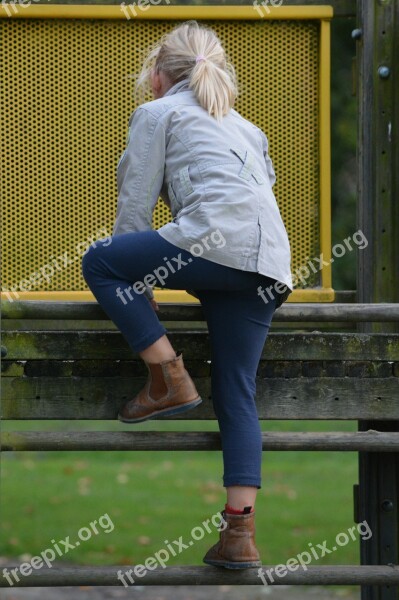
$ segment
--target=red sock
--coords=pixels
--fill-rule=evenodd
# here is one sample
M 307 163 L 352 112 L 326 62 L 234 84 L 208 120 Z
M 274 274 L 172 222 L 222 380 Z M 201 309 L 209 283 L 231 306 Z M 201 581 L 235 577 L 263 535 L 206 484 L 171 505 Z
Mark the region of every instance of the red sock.
M 238 510 L 233 508 L 226 503 L 225 505 L 225 509 L 227 513 L 232 514 L 246 514 L 250 512 L 253 512 L 254 510 L 252 506 L 247 506 L 243 509 Z

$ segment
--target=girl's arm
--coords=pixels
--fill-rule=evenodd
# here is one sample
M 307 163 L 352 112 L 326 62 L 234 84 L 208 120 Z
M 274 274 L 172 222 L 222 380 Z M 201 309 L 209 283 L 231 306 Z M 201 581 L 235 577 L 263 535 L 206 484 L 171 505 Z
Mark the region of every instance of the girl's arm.
M 165 161 L 165 131 L 163 127 L 153 115 L 143 107 L 138 107 L 131 117 L 126 148 L 119 161 L 117 171 L 118 201 L 117 205 L 116 218 L 113 229 L 113 235 L 120 233 L 152 229 L 152 215 L 163 185 Z
M 143 107 L 138 107 L 132 115 L 130 121 L 126 148 L 119 161 L 117 168 L 117 176 L 118 198 L 116 216 L 112 234 L 148 230 L 152 230 L 152 215 L 163 185 L 165 160 L 165 131 L 163 127 L 153 115 Z M 154 296 L 151 286 L 146 286 L 145 295 L 151 300 Z

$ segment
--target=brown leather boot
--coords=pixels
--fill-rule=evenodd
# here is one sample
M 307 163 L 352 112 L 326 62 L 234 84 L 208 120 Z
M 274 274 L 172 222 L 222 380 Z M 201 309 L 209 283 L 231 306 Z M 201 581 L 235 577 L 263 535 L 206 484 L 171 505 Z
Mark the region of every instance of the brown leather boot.
M 227 525 L 219 534 L 219 541 L 208 550 L 203 559 L 205 563 L 216 566 L 220 566 L 231 569 L 237 569 L 262 566 L 260 556 L 255 544 L 255 522 L 254 524 L 255 511 L 245 514 L 230 514 L 224 509 L 221 513 Z
M 184 366 L 182 352 L 174 358 L 158 363 L 145 363 L 149 372 L 147 381 L 143 389 L 131 400 L 124 406 L 118 415 L 120 421 L 131 423 L 138 422 L 157 417 L 159 415 L 163 416 L 176 414 L 195 407 L 202 402 L 194 383 Z

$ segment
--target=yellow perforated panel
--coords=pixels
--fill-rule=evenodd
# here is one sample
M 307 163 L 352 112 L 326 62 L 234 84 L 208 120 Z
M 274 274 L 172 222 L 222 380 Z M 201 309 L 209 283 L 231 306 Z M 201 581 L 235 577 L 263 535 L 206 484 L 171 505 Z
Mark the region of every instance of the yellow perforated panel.
M 34 19 L 1 19 L 1 75 L 5 84 L 1 89 L 1 137 L 3 172 L 3 242 L 2 255 L 3 289 L 62 291 L 88 289 L 82 277 L 80 265 L 82 252 L 92 240 L 111 234 L 116 210 L 116 166 L 125 145 L 128 119 L 135 107 L 132 97 L 133 81 L 128 75 L 139 70 L 142 51 L 178 22 L 173 21 L 78 19 Z M 268 137 L 277 180 L 274 190 L 289 236 L 292 250 L 292 271 L 320 254 L 319 107 L 319 62 L 318 57 L 320 25 L 318 21 L 260 19 L 256 21 L 207 21 L 221 37 L 238 74 L 241 92 L 235 108 L 263 129 Z M 169 209 L 159 200 L 152 223 L 156 229 L 172 218 Z M 303 287 L 321 286 L 320 271 L 309 276 Z M 28 288 L 28 280 L 34 272 L 43 276 Z

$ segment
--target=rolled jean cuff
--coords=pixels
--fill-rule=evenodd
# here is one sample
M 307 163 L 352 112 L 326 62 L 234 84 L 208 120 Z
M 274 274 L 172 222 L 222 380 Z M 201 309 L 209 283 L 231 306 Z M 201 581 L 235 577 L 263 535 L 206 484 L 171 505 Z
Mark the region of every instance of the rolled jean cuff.
M 232 478 L 223 478 L 223 487 L 238 486 L 251 486 L 256 487 L 261 490 L 261 481 L 259 478 L 255 480 L 253 478 L 241 477 L 234 476 L 236 477 Z
M 168 333 L 166 329 L 160 322 L 159 326 L 156 330 L 152 331 L 142 338 L 137 342 L 133 343 L 134 342 L 128 342 L 133 351 L 137 353 L 144 350 L 154 343 L 164 335 Z

